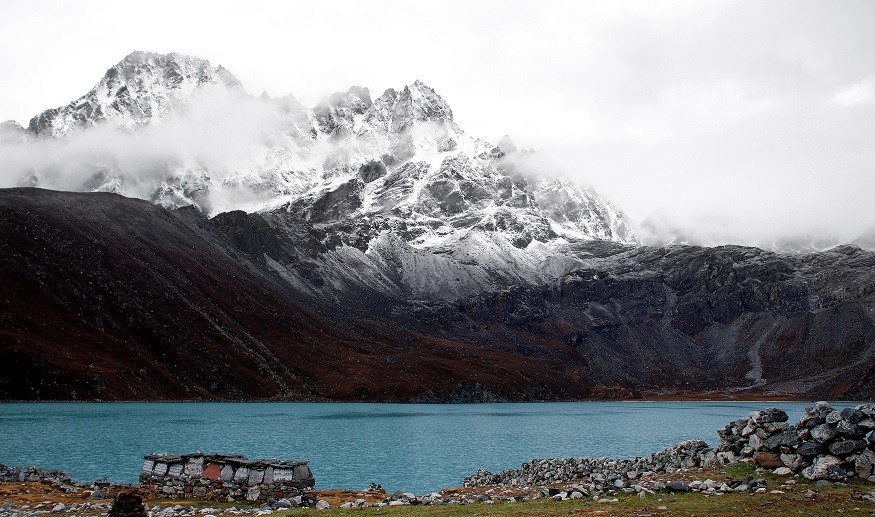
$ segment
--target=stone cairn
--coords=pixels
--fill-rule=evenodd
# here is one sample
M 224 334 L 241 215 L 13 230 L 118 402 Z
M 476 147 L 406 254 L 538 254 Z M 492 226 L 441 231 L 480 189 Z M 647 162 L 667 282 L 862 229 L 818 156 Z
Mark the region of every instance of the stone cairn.
M 718 432 L 721 440 L 716 450 L 722 461 L 728 463 L 740 458 L 750 458 L 760 467 L 774 469 L 780 474 L 800 473 L 806 478 L 812 480 L 842 480 L 855 476 L 875 483 L 875 406 L 869 403 L 837 411 L 826 402 L 818 402 L 812 406 L 806 407 L 803 415 L 796 425 L 789 425 L 787 413 L 775 408 L 751 412 L 747 418 L 734 421 Z
M 238 455 L 209 455 L 194 453 L 182 455 L 153 454 L 145 456 L 140 479 L 140 486 L 143 491 L 164 497 L 179 498 L 223 499 L 229 501 L 245 500 L 252 502 L 276 498 L 287 498 L 297 496 L 316 485 L 307 461 L 250 460 Z

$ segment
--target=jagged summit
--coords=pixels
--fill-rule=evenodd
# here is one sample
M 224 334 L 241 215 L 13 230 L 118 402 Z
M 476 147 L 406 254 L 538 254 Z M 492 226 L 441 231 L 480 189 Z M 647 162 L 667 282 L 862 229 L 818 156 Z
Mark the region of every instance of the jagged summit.
M 207 85 L 218 85 L 228 88 L 241 88 L 240 82 L 223 67 L 214 68 L 207 60 L 175 53 L 162 54 L 134 51 L 108 70 L 100 82 L 85 95 L 65 106 L 48 110 L 32 118 L 27 129 L 35 136 L 56 138 L 106 122 L 126 131 L 134 130 L 154 120 L 162 118 L 172 111 L 174 104 L 186 101 L 200 87 Z
M 384 232 L 394 232 L 410 245 L 427 248 L 453 245 L 478 234 L 521 250 L 534 242 L 547 243 L 597 238 L 632 243 L 636 239 L 624 214 L 595 192 L 563 179 L 534 177 L 501 161 L 516 149 L 507 137 L 496 146 L 465 133 L 456 123 L 450 106 L 435 90 L 418 79 L 400 89 L 389 88 L 374 100 L 367 87 L 357 86 L 327 96 L 310 109 L 292 97 L 249 96 L 230 72 L 191 55 L 133 52 L 111 68 L 91 91 L 64 107 L 48 110 L 32 119 L 27 132 L 40 138 L 64 138 L 98 126 L 110 126 L 132 133 L 169 119 L 184 120 L 187 107 L 197 100 L 199 109 L 209 111 L 194 122 L 227 120 L 228 113 L 240 114 L 241 122 L 218 131 L 223 139 L 240 131 L 247 151 L 235 153 L 233 162 L 216 161 L 214 147 L 228 147 L 225 139 L 214 145 L 199 144 L 205 155 L 185 150 L 165 157 L 145 175 L 125 168 L 124 161 L 111 156 L 97 163 L 82 164 L 83 178 L 78 190 L 108 191 L 143 198 L 170 208 L 193 204 L 210 214 L 239 209 L 275 213 L 329 229 L 358 220 L 369 227 L 353 229 L 363 239 L 376 242 Z M 27 172 L 27 184 L 52 188 L 54 176 L 39 170 Z M 201 102 L 204 92 L 223 93 L 213 104 Z M 188 133 L 203 134 L 202 126 L 184 126 Z
M 0 123 L 0 144 L 13 143 L 21 143 L 25 141 L 26 135 L 26 130 L 14 120 L 9 120 L 4 122 Z
M 497 145 L 502 152 L 507 155 L 517 151 L 517 148 L 511 139 L 509 135 L 502 136 Z

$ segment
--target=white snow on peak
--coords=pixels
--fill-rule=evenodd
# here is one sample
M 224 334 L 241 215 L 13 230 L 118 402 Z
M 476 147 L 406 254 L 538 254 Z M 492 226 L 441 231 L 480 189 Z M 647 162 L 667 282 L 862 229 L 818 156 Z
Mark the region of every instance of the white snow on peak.
M 83 139 L 95 128 L 115 128 L 159 150 L 148 156 L 152 165 L 147 174 L 124 157 L 112 154 L 82 165 L 84 171 L 80 185 L 69 185 L 70 174 L 65 172 L 65 188 L 107 191 L 149 199 L 168 208 L 193 204 L 210 214 L 231 210 L 277 210 L 299 215 L 315 225 L 331 225 L 341 218 L 379 220 L 389 228 L 405 228 L 405 241 L 411 249 L 461 245 L 472 247 L 509 246 L 533 254 L 539 243 L 595 239 L 635 242 L 635 236 L 625 215 L 599 194 L 563 178 L 539 177 L 506 165 L 502 157 L 517 152 L 508 137 L 496 146 L 465 133 L 455 122 L 450 106 L 435 90 L 418 80 L 398 90 L 390 88 L 373 100 L 368 89 L 358 86 L 330 95 L 309 109 L 292 97 L 250 96 L 228 70 L 192 56 L 134 52 L 110 69 L 91 91 L 64 107 L 48 110 L 33 118 L 27 131 L 37 141 Z M 57 179 L 48 167 L 30 171 L 23 182 L 51 188 Z M 14 135 L 11 124 L 2 134 Z

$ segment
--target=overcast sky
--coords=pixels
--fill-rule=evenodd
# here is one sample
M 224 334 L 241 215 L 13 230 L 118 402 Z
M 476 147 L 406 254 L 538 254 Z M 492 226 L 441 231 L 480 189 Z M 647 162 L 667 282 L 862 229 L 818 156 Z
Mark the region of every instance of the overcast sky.
M 519 146 L 541 150 L 545 162 L 595 186 L 638 221 L 647 217 L 740 241 L 799 233 L 836 234 L 846 241 L 875 224 L 875 1 L 737 1 L 549 2 L 543 1 L 319 2 L 99 2 L 0 0 L 0 118 L 22 122 L 44 109 L 60 106 L 87 92 L 109 68 L 133 50 L 193 54 L 229 68 L 252 94 L 292 95 L 311 106 L 324 95 L 356 84 L 370 87 L 373 96 L 420 78 L 450 102 L 459 124 L 470 133 L 493 142 L 507 132 Z

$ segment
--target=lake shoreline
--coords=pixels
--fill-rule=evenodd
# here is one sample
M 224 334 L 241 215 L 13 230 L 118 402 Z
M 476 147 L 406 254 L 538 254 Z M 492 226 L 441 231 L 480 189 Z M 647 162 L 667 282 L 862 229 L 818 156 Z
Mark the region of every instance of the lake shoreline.
M 401 490 L 424 493 L 463 485 L 464 478 L 483 468 L 495 472 L 515 468 L 533 458 L 642 457 L 689 438 L 698 438 L 716 444 L 715 430 L 756 408 L 775 405 L 794 415 L 802 411 L 805 404 L 778 402 L 672 402 L 615 402 L 474 404 L 425 404 L 191 403 L 175 404 L 157 403 L 46 403 L 0 404 L 0 433 L 9 438 L 0 443 L 0 463 L 24 465 L 47 465 L 68 470 L 76 480 L 91 480 L 105 476 L 117 482 L 136 483 L 144 455 L 163 452 L 177 454 L 200 450 L 212 454 L 242 454 L 251 458 L 284 458 L 309 461 L 318 487 L 359 487 L 375 481 L 391 492 Z
M 759 397 L 752 395 L 741 398 L 713 396 L 709 394 L 698 396 L 686 394 L 639 398 L 614 398 L 526 400 L 467 401 L 463 402 L 451 401 L 405 401 L 401 400 L 319 399 L 130 399 L 108 400 L 100 399 L 88 400 L 66 399 L 41 399 L 37 400 L 21 399 L 12 399 L 0 400 L 0 404 L 43 403 L 115 403 L 122 404 L 145 403 L 249 403 L 253 404 L 286 403 L 341 404 L 400 404 L 423 405 L 435 404 L 444 405 L 519 404 L 593 402 L 599 403 L 648 402 L 730 402 L 737 403 L 754 402 L 758 403 L 779 402 L 788 402 L 807 403 L 814 402 L 814 399 L 789 395 L 785 396 L 765 395 Z M 842 404 L 860 402 L 855 399 L 828 399 L 833 402 Z

